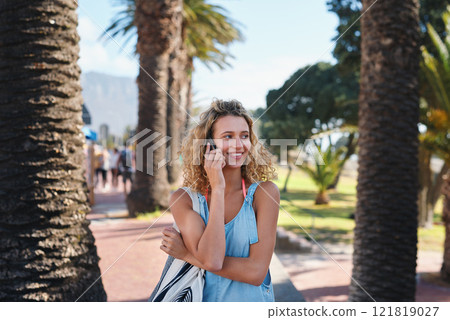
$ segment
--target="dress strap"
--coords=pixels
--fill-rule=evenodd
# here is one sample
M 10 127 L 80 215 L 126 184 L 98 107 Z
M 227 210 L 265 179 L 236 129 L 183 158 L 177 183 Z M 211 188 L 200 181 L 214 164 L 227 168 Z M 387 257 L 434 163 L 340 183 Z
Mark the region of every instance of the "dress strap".
M 259 182 L 256 182 L 251 185 L 250 186 L 248 190 L 248 194 L 246 198 L 246 201 L 247 199 L 249 203 L 252 203 L 253 201 L 253 196 L 255 192 L 261 181 L 257 181 Z
M 243 177 L 242 180 L 242 187 L 244 198 L 245 200 L 246 194 L 247 196 L 245 185 L 245 181 Z M 208 188 L 207 188 L 205 196 L 206 202 L 208 199 Z
M 247 227 L 249 239 L 249 243 L 252 244 L 259 242 L 257 228 L 257 223 L 254 210 L 253 209 L 253 196 L 260 182 L 255 182 L 249 187 L 248 194 L 245 199 L 247 203 L 249 210 L 246 210 L 246 217 Z

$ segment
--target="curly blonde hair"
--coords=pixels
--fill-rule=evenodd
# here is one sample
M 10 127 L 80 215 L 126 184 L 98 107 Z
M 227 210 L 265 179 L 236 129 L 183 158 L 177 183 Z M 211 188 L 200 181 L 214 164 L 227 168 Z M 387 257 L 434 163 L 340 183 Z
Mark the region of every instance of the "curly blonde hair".
M 218 118 L 229 115 L 243 117 L 246 121 L 249 127 L 249 134 L 251 145 L 248 156 L 241 168 L 242 176 L 246 182 L 265 181 L 277 178 L 276 170 L 272 162 L 272 156 L 269 152 L 260 142 L 253 129 L 253 121 L 250 115 L 240 102 L 236 100 L 225 101 L 221 100 L 213 100 L 210 107 L 200 115 L 200 121 L 198 125 L 191 129 L 183 141 L 180 153 L 183 161 L 183 186 L 189 187 L 194 191 L 204 194 L 210 186 L 204 166 L 204 156 L 205 152 L 204 141 L 213 134 L 213 125 Z

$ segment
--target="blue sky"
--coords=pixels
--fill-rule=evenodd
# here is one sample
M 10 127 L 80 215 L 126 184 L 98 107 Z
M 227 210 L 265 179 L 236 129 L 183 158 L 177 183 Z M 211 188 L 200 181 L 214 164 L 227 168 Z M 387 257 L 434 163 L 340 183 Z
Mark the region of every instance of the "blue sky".
M 303 66 L 321 61 L 334 61 L 331 54 L 333 47 L 332 39 L 336 34 L 337 19 L 336 15 L 327 11 L 326 0 L 270 0 L 237 0 L 209 1 L 224 7 L 232 18 L 240 22 L 245 41 L 233 44 L 229 50 L 236 58 L 231 61 L 232 67 L 224 71 L 215 68 L 211 71 L 196 60 L 193 79 L 194 101 L 197 105 L 207 106 L 213 97 L 224 99 L 239 99 L 246 107 L 251 109 L 265 105 L 265 98 L 268 90 L 279 88 L 290 75 Z M 130 42 L 128 46 L 120 48 L 122 41 L 98 42 L 98 37 L 109 24 L 117 9 L 111 6 L 114 0 L 79 0 L 79 8 L 80 58 L 79 63 L 83 72 L 95 71 L 113 75 L 135 77 L 138 73 L 138 59 L 133 55 L 134 43 Z

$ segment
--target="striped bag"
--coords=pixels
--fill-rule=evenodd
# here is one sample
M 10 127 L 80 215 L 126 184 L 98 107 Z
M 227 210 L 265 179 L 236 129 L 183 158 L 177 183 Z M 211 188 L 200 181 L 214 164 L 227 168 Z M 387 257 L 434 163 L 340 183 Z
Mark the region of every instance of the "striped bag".
M 167 260 L 160 279 L 149 299 L 150 302 L 202 302 L 203 290 L 205 279 L 205 271 L 182 260 L 176 259 L 171 256 L 169 256 Z M 191 197 L 193 204 L 193 210 L 199 213 L 199 203 L 197 195 L 192 193 L 189 188 L 183 188 Z M 175 221 L 173 227 L 179 232 L 178 228 Z

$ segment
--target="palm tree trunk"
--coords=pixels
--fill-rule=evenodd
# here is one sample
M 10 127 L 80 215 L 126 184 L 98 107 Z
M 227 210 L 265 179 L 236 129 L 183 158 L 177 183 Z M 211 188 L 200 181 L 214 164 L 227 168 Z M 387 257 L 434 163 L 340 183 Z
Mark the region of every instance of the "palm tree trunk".
M 137 27 L 138 33 L 137 51 L 140 56 L 140 63 L 141 67 L 138 79 L 139 96 L 138 133 L 150 128 L 152 134 L 160 134 L 159 138 L 149 141 L 141 152 L 137 148 L 136 161 L 143 164 L 142 171 L 137 171 L 131 192 L 127 197 L 127 204 L 130 215 L 134 216 L 139 212 L 151 212 L 158 208 L 167 208 L 169 199 L 169 186 L 166 166 L 160 166 L 166 161 L 166 144 L 156 147 L 159 140 L 167 136 L 167 110 L 168 98 L 167 91 L 169 84 L 170 55 L 178 43 L 181 36 L 182 10 L 182 0 L 164 0 L 154 1 L 136 0 L 135 22 Z M 155 148 L 151 154 L 147 154 L 148 148 Z
M 415 301 L 415 278 L 417 242 L 418 146 L 419 97 L 418 92 L 419 48 L 418 0 L 393 0 L 391 1 L 378 1 L 361 18 L 362 44 L 362 52 L 359 108 L 359 163 L 358 174 L 356 219 L 353 261 L 353 277 L 356 281 L 351 281 L 349 301 L 378 301 Z M 363 0 L 363 12 L 373 4 L 375 0 Z
M 82 131 L 82 100 L 80 80 L 80 69 L 77 64 L 79 49 L 78 42 L 76 4 L 73 0 L 20 0 L 14 1 L 0 0 L 0 146 L 0 301 L 75 301 L 81 296 L 80 301 L 106 301 L 106 295 L 100 278 L 99 259 L 86 216 L 89 210 L 85 177 L 83 145 L 85 141 Z
M 315 203 L 317 205 L 328 204 L 330 200 L 329 195 L 328 195 L 326 190 L 321 190 L 323 191 L 319 191 L 317 195 L 316 194 Z
M 168 168 L 168 179 L 170 184 L 177 184 L 181 176 L 181 162 L 178 156 L 178 153 L 181 148 L 181 144 L 189 129 L 190 124 L 192 120 L 191 116 L 192 102 L 192 83 L 193 61 L 192 57 L 188 57 L 186 48 L 183 42 L 183 47 L 180 54 L 181 60 L 180 58 L 178 66 L 180 69 L 179 86 L 179 105 L 175 106 L 168 105 L 168 112 L 171 116 L 168 116 L 168 130 L 172 138 L 170 146 L 171 150 L 171 164 Z
M 444 281 L 450 282 L 450 169 L 443 178 L 444 182 L 442 192 L 444 195 L 443 210 L 443 214 L 442 218 L 444 223 L 445 229 L 444 253 L 443 262 L 441 270 L 441 276 Z
M 188 57 L 186 68 L 188 76 L 186 80 L 187 80 L 186 87 L 187 85 L 187 101 L 186 105 L 185 124 L 185 128 L 184 133 L 188 132 L 191 121 L 192 121 L 191 116 L 193 100 L 192 95 L 193 97 L 192 86 L 192 74 L 194 70 L 193 59 L 193 57 Z M 181 135 L 184 137 L 185 134 Z
M 167 134 L 172 138 L 168 143 L 170 151 L 169 156 L 169 165 L 167 166 L 168 180 L 170 184 L 177 182 L 181 172 L 181 164 L 178 157 L 178 152 L 180 151 L 182 138 L 184 136 L 187 107 L 189 96 L 188 80 L 190 75 L 186 69 L 187 51 L 183 40 L 180 36 L 180 41 L 171 55 L 169 67 L 169 93 L 173 99 L 168 99 L 167 112 Z

